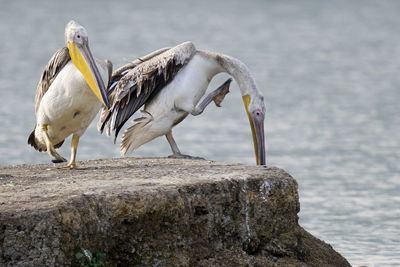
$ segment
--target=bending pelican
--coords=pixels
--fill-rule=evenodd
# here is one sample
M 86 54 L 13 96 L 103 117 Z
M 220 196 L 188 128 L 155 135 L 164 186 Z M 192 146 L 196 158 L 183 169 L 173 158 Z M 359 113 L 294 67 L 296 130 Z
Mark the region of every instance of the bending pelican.
M 72 20 L 66 25 L 65 32 L 65 38 L 67 46 L 60 49 L 55 53 L 46 66 L 38 85 L 35 97 L 35 109 L 37 122 L 33 131 L 30 135 L 27 143 L 31 145 L 38 151 L 47 151 L 50 156 L 55 158 L 53 162 L 64 162 L 66 160 L 56 152 L 55 148 L 59 148 L 63 143 L 65 138 L 72 134 L 71 151 L 71 157 L 69 162 L 66 167 L 74 168 L 76 166 L 75 161 L 79 139 L 83 134 L 100 109 L 102 104 L 109 106 L 105 84 L 107 84 L 112 71 L 112 66 L 111 62 L 107 60 L 103 61 L 95 60 L 90 52 L 88 44 L 88 36 L 85 28 Z
M 220 72 L 225 72 L 231 75 L 238 84 L 242 95 L 245 107 L 250 123 L 253 139 L 257 165 L 265 165 L 264 121 L 265 107 L 263 97 L 247 67 L 240 61 L 232 57 L 222 54 L 199 50 L 190 42 L 185 42 L 173 48 L 167 48 L 161 49 L 122 67 L 113 73 L 108 93 L 111 105 L 109 110 L 103 108 L 102 114 L 97 128 L 102 132 L 106 126 L 108 136 L 114 130 L 116 138 L 123 124 L 144 104 L 143 116 L 134 120 L 136 123 L 125 131 L 121 144 L 121 151 L 123 155 L 133 150 L 159 136 L 165 135 L 171 147 L 174 156 L 178 157 L 183 156 L 180 152 L 172 135 L 172 128 L 183 120 L 188 114 L 197 115 L 201 114 L 207 105 L 213 100 L 218 106 L 228 92 L 231 78 L 216 90 L 212 92 L 198 105 L 199 100 L 205 93 L 211 79 Z

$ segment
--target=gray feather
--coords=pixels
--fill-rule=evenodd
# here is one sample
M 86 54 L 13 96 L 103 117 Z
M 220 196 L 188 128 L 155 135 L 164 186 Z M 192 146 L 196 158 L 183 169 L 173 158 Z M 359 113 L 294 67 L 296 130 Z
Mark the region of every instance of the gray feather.
M 37 87 L 35 98 L 35 111 L 37 114 L 40 104 L 41 100 L 45 93 L 46 93 L 58 74 L 70 60 L 69 51 L 67 47 L 63 47 L 56 52 L 52 57 L 46 66 L 43 72 L 40 80 Z
M 103 109 L 101 117 L 98 126 L 99 131 L 103 131 L 106 126 L 108 134 L 115 130 L 115 139 L 120 130 L 127 120 L 142 106 L 152 100 L 152 98 L 170 82 L 173 80 L 176 75 L 190 60 L 196 52 L 194 45 L 190 41 L 169 49 L 165 48 L 156 51 L 146 56 L 136 60 L 120 68 L 113 73 L 111 84 L 117 83 L 113 88 L 109 89 L 109 98 L 111 106 L 109 110 Z

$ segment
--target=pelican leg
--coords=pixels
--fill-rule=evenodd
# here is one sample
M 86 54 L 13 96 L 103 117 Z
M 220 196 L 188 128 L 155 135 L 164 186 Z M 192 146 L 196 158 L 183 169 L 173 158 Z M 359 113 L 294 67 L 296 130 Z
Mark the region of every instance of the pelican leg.
M 48 126 L 47 124 L 43 124 L 42 127 L 42 129 L 45 134 L 45 140 L 47 151 L 50 156 L 55 158 L 56 159 L 52 160 L 54 164 L 55 163 L 66 162 L 67 160 L 58 153 L 55 149 L 53 144 L 52 144 L 48 135 Z
M 173 153 L 173 155 L 181 155 L 181 153 L 172 135 L 172 131 L 169 131 L 166 135 L 167 141 L 169 142 L 171 149 Z
M 204 110 L 211 102 L 212 101 L 214 101 L 219 108 L 226 94 L 229 93 L 229 87 L 232 80 L 231 78 L 230 78 L 226 81 L 220 86 L 205 97 L 201 103 L 197 105 L 191 113 L 192 115 L 196 116 L 201 114 Z
M 76 168 L 76 164 L 75 161 L 76 157 L 77 149 L 79 142 L 79 136 L 75 134 L 73 134 L 71 144 L 71 157 L 69 163 L 65 166 L 62 168 Z
M 200 159 L 204 160 L 204 158 L 191 156 L 189 155 L 182 154 L 179 149 L 172 135 L 172 131 L 170 131 L 165 135 L 166 137 L 168 142 L 169 142 L 171 149 L 173 153 L 172 155 L 168 156 L 168 158 L 177 158 L 194 159 Z

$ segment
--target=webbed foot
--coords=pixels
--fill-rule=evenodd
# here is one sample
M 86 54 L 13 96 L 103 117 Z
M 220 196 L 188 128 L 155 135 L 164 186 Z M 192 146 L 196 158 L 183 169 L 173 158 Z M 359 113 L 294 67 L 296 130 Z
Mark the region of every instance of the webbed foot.
M 205 160 L 204 158 L 195 156 L 186 155 L 186 154 L 177 153 L 175 154 L 169 155 L 168 158 L 180 159 L 184 159 L 201 160 Z
M 54 163 L 60 163 L 68 161 L 66 159 L 62 157 L 63 158 L 57 158 L 50 160 Z

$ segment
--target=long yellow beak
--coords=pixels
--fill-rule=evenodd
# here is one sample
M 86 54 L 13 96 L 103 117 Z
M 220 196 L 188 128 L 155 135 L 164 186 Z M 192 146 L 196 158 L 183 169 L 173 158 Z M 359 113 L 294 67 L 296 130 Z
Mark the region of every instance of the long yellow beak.
M 250 113 L 248 109 L 250 102 L 250 95 L 248 95 L 242 96 L 246 111 L 249 121 L 252 133 L 256 163 L 258 165 L 266 165 L 265 152 L 264 128 L 264 118 L 263 116 L 258 118 L 254 117 Z
M 69 53 L 74 64 L 77 68 L 82 74 L 91 89 L 101 102 L 109 108 L 109 103 L 107 95 L 105 86 L 91 53 L 87 45 L 82 45 L 82 47 L 78 47 L 74 42 L 68 42 Z

